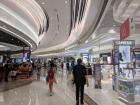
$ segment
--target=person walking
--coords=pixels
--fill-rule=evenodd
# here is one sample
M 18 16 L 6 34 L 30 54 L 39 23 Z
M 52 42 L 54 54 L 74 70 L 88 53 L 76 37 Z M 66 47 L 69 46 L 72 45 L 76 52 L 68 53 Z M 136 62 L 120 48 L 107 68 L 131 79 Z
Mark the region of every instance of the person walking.
M 50 64 L 50 69 L 48 71 L 48 81 L 50 93 L 50 96 L 52 96 L 53 92 L 53 83 L 56 83 L 55 74 L 55 64 L 53 63 Z
M 8 78 L 9 74 L 13 67 L 11 59 L 10 61 L 9 59 L 5 65 L 4 64 L 5 74 L 5 80 L 4 78 L 5 82 L 8 82 Z
M 4 70 L 3 63 L 0 63 L 0 81 L 1 83 L 4 77 Z
M 61 64 L 62 73 L 63 75 L 64 67 L 64 63 L 62 61 Z
M 67 74 L 71 73 L 70 72 L 70 68 L 69 61 L 67 61 L 66 66 Z
M 42 65 L 40 59 L 37 63 L 37 72 L 40 73 Z
M 61 64 L 61 68 L 63 72 L 64 66 L 63 62 L 62 61 Z
M 78 59 L 77 61 L 77 65 L 75 67 L 74 65 L 73 72 L 73 83 L 75 84 L 76 90 L 76 105 L 79 105 L 79 92 L 80 94 L 80 99 L 81 105 L 85 104 L 84 103 L 83 101 L 84 97 L 84 86 L 87 82 L 87 87 L 89 85 L 88 82 L 86 69 L 84 65 L 82 65 L 82 59 Z
M 71 70 L 72 72 L 75 65 L 74 59 L 71 63 Z
M 44 76 L 46 76 L 47 70 L 47 64 L 48 63 L 44 62 Z

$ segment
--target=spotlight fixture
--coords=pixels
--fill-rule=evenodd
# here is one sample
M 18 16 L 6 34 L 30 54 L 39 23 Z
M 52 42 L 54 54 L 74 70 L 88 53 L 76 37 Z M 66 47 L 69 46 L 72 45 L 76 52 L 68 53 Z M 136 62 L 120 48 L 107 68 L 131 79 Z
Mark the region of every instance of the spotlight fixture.
M 88 43 L 88 40 L 86 40 L 85 43 Z
M 44 2 L 40 3 L 44 5 L 46 3 Z
M 66 4 L 69 2 L 66 0 L 65 3 Z

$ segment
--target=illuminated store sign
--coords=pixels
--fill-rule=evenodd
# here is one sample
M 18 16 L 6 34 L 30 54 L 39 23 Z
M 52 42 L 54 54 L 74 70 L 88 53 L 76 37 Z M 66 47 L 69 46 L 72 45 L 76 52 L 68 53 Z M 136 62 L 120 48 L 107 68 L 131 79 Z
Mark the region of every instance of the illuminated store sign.
M 129 40 L 123 41 L 118 40 L 114 41 L 115 45 L 125 45 L 134 46 L 135 45 L 135 41 L 133 40 Z

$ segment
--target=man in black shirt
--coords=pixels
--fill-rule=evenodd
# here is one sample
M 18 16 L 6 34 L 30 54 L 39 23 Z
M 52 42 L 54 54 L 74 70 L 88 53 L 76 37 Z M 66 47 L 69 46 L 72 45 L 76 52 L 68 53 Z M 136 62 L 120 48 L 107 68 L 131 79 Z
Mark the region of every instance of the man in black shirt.
M 13 67 L 11 59 L 10 61 L 9 59 L 5 65 L 4 64 L 5 74 L 5 82 L 8 82 L 8 76 Z
M 87 73 L 86 74 L 86 69 L 84 65 L 82 65 L 82 60 L 80 59 L 77 60 L 77 64 L 75 67 L 74 65 L 73 74 L 74 81 L 73 82 L 75 83 L 76 87 L 76 105 L 79 105 L 79 93 L 82 93 L 80 94 L 81 96 L 81 100 L 80 98 L 81 105 L 85 104 L 84 103 L 83 101 L 84 97 L 84 86 L 86 83 L 86 79 L 87 81 L 86 77 Z M 87 82 L 87 87 L 88 85 L 88 80 Z

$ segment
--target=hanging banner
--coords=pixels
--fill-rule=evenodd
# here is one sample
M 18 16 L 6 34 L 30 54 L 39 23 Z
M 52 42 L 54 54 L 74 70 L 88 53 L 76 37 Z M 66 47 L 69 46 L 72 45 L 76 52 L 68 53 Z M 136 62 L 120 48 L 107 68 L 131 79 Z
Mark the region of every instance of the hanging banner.
M 135 26 L 134 19 L 133 18 L 129 18 L 121 25 L 120 30 L 120 40 L 124 40 L 129 36 L 135 32 Z
M 120 40 L 124 40 L 126 38 L 130 35 L 130 19 L 129 18 L 121 25 L 120 30 Z

